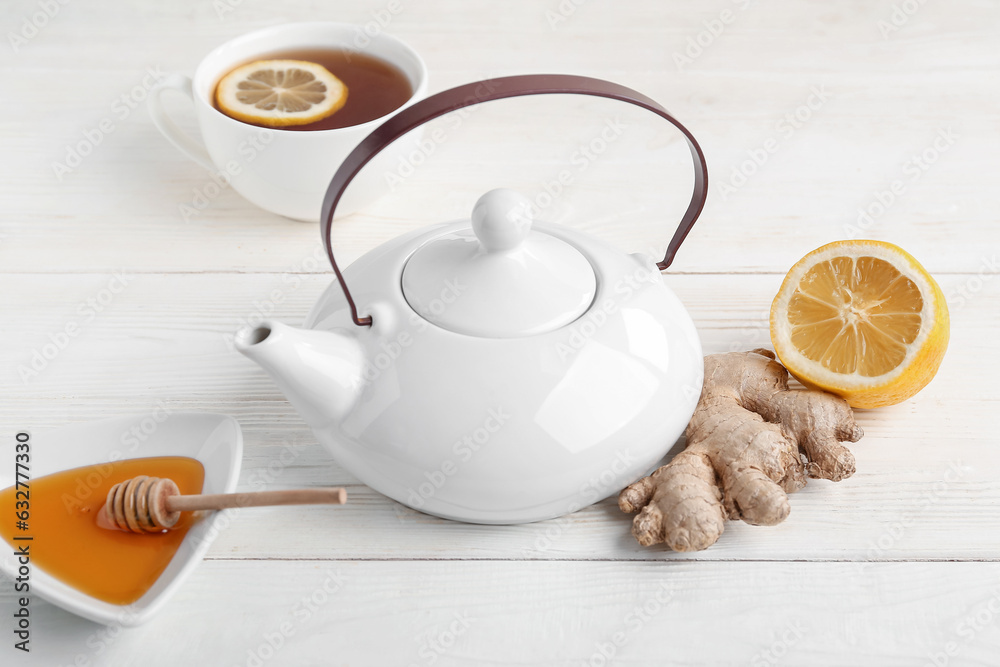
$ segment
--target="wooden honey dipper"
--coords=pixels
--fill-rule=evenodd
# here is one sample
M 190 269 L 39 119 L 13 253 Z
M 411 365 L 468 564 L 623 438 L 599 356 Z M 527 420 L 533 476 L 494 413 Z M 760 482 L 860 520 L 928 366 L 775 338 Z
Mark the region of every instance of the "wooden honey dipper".
M 99 523 L 108 527 L 136 533 L 157 533 L 173 527 L 180 517 L 181 512 L 201 510 L 218 510 L 236 507 L 318 504 L 345 504 L 347 492 L 342 488 L 322 488 L 205 495 L 181 495 L 178 487 L 171 479 L 141 476 L 115 484 L 110 489 L 103 509 L 99 516 Z

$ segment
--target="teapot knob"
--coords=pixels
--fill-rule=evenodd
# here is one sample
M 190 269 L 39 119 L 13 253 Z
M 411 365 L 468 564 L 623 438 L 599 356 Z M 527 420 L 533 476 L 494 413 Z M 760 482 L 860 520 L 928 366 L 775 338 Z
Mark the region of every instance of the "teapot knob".
M 533 217 L 531 201 L 519 192 L 510 189 L 498 188 L 481 195 L 475 205 L 471 214 L 472 228 L 484 251 L 492 253 L 504 252 L 518 247 L 527 237 L 531 230 Z

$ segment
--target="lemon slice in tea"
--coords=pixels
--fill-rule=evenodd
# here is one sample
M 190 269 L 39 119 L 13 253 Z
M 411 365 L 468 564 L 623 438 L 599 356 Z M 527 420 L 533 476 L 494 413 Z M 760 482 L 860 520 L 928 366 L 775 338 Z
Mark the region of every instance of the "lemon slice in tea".
M 220 111 L 233 118 L 247 123 L 269 127 L 283 127 L 309 124 L 324 119 L 342 108 L 347 101 L 348 91 L 343 82 L 322 66 L 311 62 L 295 60 L 260 60 L 238 67 L 225 76 L 219 83 L 216 90 L 216 103 Z

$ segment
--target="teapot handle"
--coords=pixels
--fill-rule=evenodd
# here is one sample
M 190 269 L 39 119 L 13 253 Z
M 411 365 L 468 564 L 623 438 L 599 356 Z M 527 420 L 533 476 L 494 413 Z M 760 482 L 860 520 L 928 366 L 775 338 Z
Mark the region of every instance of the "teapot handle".
M 695 174 L 693 195 L 680 223 L 668 245 L 663 260 L 656 264 L 663 271 L 672 263 L 675 253 L 702 212 L 707 196 L 708 173 L 703 152 L 691 132 L 654 100 L 630 88 L 604 80 L 584 76 L 551 74 L 533 74 L 502 77 L 461 85 L 430 96 L 404 109 L 369 134 L 345 159 L 333 177 L 324 199 L 321 220 L 321 234 L 331 264 L 349 305 L 354 323 L 359 326 L 371 326 L 371 316 L 359 317 L 356 305 L 334 256 L 331 235 L 334 212 L 348 185 L 367 163 L 381 151 L 408 132 L 431 120 L 453 111 L 485 102 L 513 97 L 546 94 L 580 94 L 619 100 L 644 108 L 660 116 L 675 126 L 685 137 L 694 162 Z

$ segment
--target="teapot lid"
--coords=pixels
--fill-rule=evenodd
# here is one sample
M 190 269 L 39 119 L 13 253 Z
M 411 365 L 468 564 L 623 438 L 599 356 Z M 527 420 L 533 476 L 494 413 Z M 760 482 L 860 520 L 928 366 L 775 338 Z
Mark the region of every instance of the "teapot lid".
M 363 168 L 385 148 L 414 129 L 445 114 L 485 102 L 527 95 L 568 94 L 588 95 L 621 101 L 647 110 L 669 122 L 682 133 L 690 151 L 695 167 L 693 194 L 679 224 L 666 247 L 663 259 L 655 265 L 662 271 L 670 266 L 678 249 L 701 214 L 707 198 L 708 172 L 703 152 L 691 132 L 654 100 L 634 90 L 612 82 L 581 76 L 554 74 L 530 74 L 495 78 L 461 85 L 430 96 L 401 110 L 363 139 L 344 160 L 333 176 L 323 202 L 321 217 L 321 235 L 332 268 L 345 297 L 353 324 L 359 327 L 373 326 L 373 317 L 360 311 L 334 255 L 331 233 L 334 215 L 347 187 Z M 515 247 L 524 249 L 524 267 L 524 274 L 508 276 L 517 283 L 493 286 L 492 296 L 482 296 L 479 313 L 460 314 L 474 305 L 434 304 L 434 280 L 425 276 L 426 272 L 440 269 L 427 266 L 420 248 L 413 258 L 416 263 L 403 269 L 414 272 L 403 279 L 409 284 L 407 300 L 421 312 L 435 315 L 434 310 L 443 311 L 437 320 L 447 326 L 488 336 L 516 336 L 557 327 L 571 321 L 587 308 L 568 305 L 578 296 L 584 301 L 593 296 L 593 288 L 585 288 L 595 280 L 584 268 L 585 258 L 569 247 L 549 242 L 544 251 L 530 227 L 515 234 Z M 548 272 L 538 268 L 544 260 L 556 262 Z M 477 235 L 478 248 L 495 247 Z M 462 265 L 456 250 L 450 266 Z M 497 254 L 518 255 L 514 247 Z M 502 246 L 509 234 L 497 234 Z M 486 318 L 480 326 L 474 323 L 478 316 Z M 437 290 L 448 289 L 438 281 Z M 466 234 L 466 243 L 473 241 Z
M 571 323 L 587 311 L 595 297 L 597 282 L 593 266 L 579 250 L 565 241 L 532 228 L 532 209 L 529 199 L 512 190 L 497 188 L 481 196 L 473 209 L 470 229 L 438 236 L 419 247 L 407 261 L 402 273 L 402 288 L 405 299 L 419 315 L 440 327 L 466 335 L 496 338 L 510 338 L 544 333 Z

